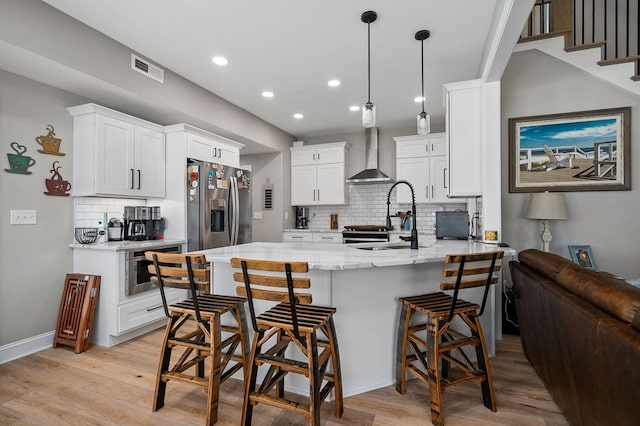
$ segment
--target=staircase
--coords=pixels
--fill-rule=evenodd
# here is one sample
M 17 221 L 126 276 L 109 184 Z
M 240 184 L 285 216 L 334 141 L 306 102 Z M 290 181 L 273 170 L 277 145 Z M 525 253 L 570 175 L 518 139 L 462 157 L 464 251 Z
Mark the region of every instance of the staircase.
M 640 10 L 640 0 L 538 0 L 513 52 L 535 49 L 572 65 L 608 82 L 640 96 L 640 54 L 640 33 L 638 29 Z

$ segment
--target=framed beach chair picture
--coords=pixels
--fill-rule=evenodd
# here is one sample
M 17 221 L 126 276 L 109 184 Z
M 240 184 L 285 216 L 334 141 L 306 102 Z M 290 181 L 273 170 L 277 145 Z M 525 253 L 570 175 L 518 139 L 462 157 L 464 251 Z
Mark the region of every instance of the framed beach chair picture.
M 515 118 L 509 118 L 509 192 L 515 192 L 627 190 L 631 190 L 631 162 L 630 149 L 631 107 Z

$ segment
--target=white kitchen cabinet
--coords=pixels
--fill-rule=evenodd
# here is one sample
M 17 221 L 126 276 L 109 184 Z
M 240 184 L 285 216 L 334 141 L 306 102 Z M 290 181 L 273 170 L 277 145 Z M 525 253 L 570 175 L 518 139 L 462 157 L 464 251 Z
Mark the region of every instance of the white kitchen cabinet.
M 213 134 L 209 137 L 205 137 L 199 134 L 187 133 L 187 156 L 190 158 L 208 162 L 217 163 L 233 167 L 240 167 L 239 152 L 239 148 L 235 143 L 231 144 L 232 141 L 223 142 L 219 136 Z
M 411 183 L 414 188 L 416 203 L 443 203 L 452 202 L 447 197 L 447 180 L 448 172 L 445 133 L 436 134 L 395 137 L 396 145 L 396 180 L 405 180 Z M 411 193 L 407 185 L 400 185 L 396 187 L 397 193 L 397 202 L 402 203 L 411 203 Z
M 313 234 L 309 231 L 284 231 L 283 234 L 283 242 L 313 242 Z
M 349 146 L 346 142 L 324 144 L 290 148 L 291 152 L 291 204 L 297 206 L 320 205 L 339 205 L 347 203 L 347 189 L 345 181 L 346 165 L 346 152 Z
M 449 165 L 450 165 L 448 191 L 449 197 L 469 197 L 482 195 L 482 154 L 483 124 L 484 111 L 482 105 L 482 80 L 473 80 L 464 82 L 445 84 L 446 122 Z
M 84 247 L 73 247 L 73 254 L 74 272 L 101 276 L 101 284 L 98 296 L 98 304 L 94 322 L 92 340 L 95 344 L 110 347 L 131 339 L 162 326 L 166 322 L 166 318 L 159 290 L 155 289 L 129 296 L 125 293 L 126 273 L 126 250 L 116 250 L 107 246 L 102 249 L 98 246 L 91 245 Z M 186 293 L 183 289 L 166 288 L 165 293 L 169 304 L 185 299 Z M 149 251 L 164 244 L 171 245 L 177 244 L 167 241 L 149 247 Z
M 343 243 L 343 237 L 341 232 L 312 232 L 312 241 L 316 243 Z
M 306 230 L 299 231 L 295 230 L 283 231 L 283 242 L 303 242 L 326 243 L 342 243 L 342 232 L 314 232 Z
M 161 198 L 165 196 L 165 171 L 166 163 L 165 138 L 162 126 L 93 104 L 86 104 L 68 108 L 69 113 L 74 117 L 73 138 L 73 160 L 74 180 L 72 190 L 74 196 L 106 196 L 148 198 Z

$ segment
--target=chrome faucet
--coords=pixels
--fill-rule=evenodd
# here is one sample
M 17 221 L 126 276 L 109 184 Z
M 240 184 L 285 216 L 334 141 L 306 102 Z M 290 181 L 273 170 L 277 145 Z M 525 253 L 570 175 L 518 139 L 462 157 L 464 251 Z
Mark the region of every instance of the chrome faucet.
M 386 225 L 389 229 L 393 229 L 391 224 L 390 207 L 390 197 L 393 190 L 396 186 L 402 183 L 408 185 L 411 191 L 412 199 L 412 228 L 410 237 L 400 236 L 400 239 L 404 241 L 411 241 L 411 249 L 418 249 L 418 238 L 416 218 L 416 212 L 415 193 L 413 187 L 409 182 L 404 180 L 401 180 L 394 183 L 389 190 L 387 198 L 387 206 Z

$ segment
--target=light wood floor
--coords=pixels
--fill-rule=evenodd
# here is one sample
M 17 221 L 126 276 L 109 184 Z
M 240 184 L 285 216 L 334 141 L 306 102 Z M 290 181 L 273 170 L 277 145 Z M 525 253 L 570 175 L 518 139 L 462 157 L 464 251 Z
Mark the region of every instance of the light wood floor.
M 43 351 L 0 366 L 0 425 L 202 425 L 205 420 L 206 395 L 202 389 L 176 382 L 169 382 L 164 407 L 155 413 L 151 411 L 157 359 L 162 336 L 160 330 L 112 348 L 96 346 L 81 354 L 75 354 L 71 348 L 63 347 Z M 498 409 L 495 413 L 483 407 L 479 383 L 470 383 L 447 389 L 444 397 L 445 422 L 448 426 L 465 425 L 533 425 L 557 426 L 568 424 L 524 356 L 518 337 L 506 335 L 497 345 L 497 356 L 491 359 Z M 328 425 L 429 425 L 428 388 L 420 382 L 412 379 L 405 396 L 398 394 L 393 386 L 346 398 L 344 416 L 339 419 L 333 416 L 333 403 L 324 403 L 321 423 Z M 218 425 L 239 425 L 242 405 L 242 387 L 240 381 L 231 380 L 222 385 Z M 254 408 L 254 425 L 292 425 L 305 424 L 303 417 L 262 405 Z

